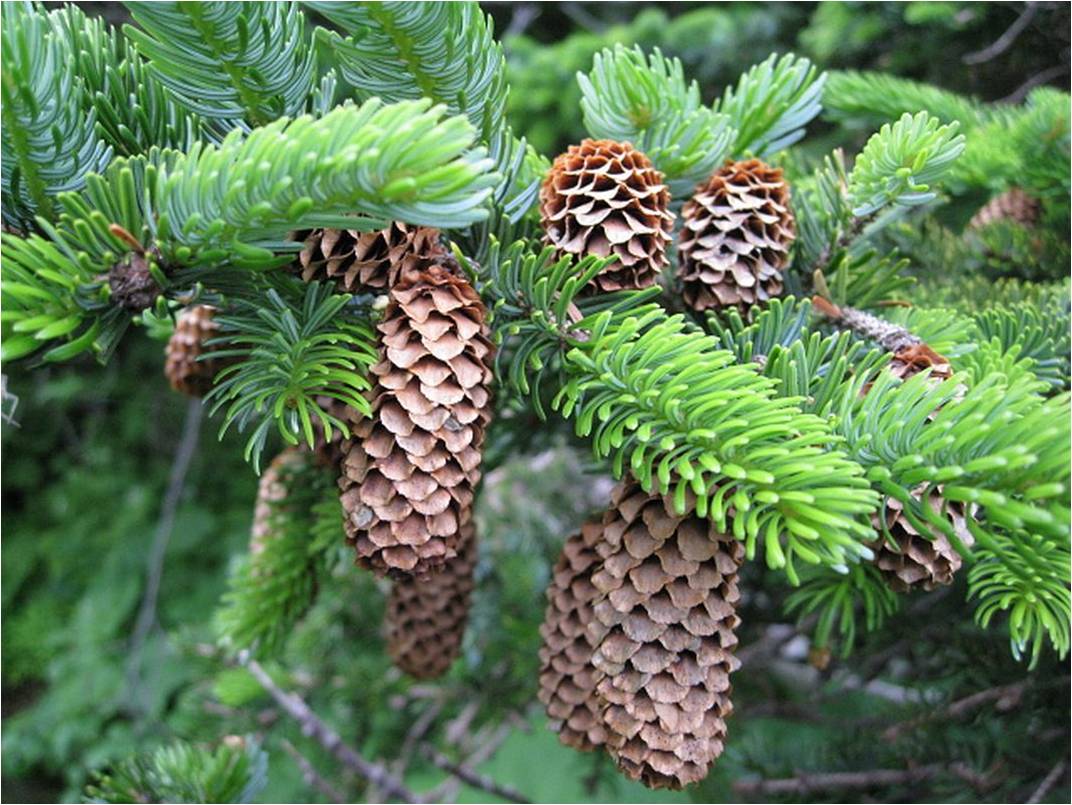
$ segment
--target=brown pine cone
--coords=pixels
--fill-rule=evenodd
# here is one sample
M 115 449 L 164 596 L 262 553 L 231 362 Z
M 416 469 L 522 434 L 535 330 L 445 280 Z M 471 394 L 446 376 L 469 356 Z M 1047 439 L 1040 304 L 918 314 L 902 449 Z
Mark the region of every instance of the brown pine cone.
M 731 535 L 718 533 L 711 522 L 693 514 L 675 515 L 670 499 L 645 492 L 634 480 L 618 485 L 603 521 L 603 538 L 598 547 L 603 563 L 591 579 L 599 594 L 590 631 L 595 641 L 593 664 L 605 675 L 596 685 L 603 707 L 607 749 L 625 775 L 652 788 L 679 788 L 702 779 L 723 750 L 727 719 L 732 711 L 730 675 L 740 664 L 732 654 L 737 641 L 734 631 L 740 620 L 736 614 L 738 569 L 744 557 L 744 545 Z
M 598 673 L 592 663 L 592 646 L 588 630 L 594 616 L 592 607 L 597 594 L 590 577 L 601 561 L 596 549 L 602 537 L 602 526 L 596 522 L 586 524 L 566 541 L 554 568 L 547 594 L 548 603 L 540 630 L 542 644 L 539 653 L 541 664 L 538 696 L 547 709 L 550 728 L 558 732 L 561 743 L 582 751 L 591 751 L 603 745 L 605 734 L 595 690 Z
M 742 309 L 780 295 L 783 289 L 782 273 L 788 262 L 790 248 L 796 236 L 795 220 L 791 211 L 789 187 L 780 168 L 773 168 L 757 159 L 738 162 L 728 162 L 699 187 L 682 209 L 682 227 L 678 245 L 679 275 L 685 302 L 696 311 L 734 306 Z
M 434 265 L 421 273 L 403 275 L 390 291 L 384 318 L 379 325 L 381 360 L 370 370 L 376 382 L 371 394 L 373 416 L 356 424 L 353 439 L 342 458 L 340 485 L 348 538 L 356 548 L 359 563 L 382 575 L 387 573 L 425 575 L 438 569 L 456 554 L 462 527 L 470 520 L 474 488 L 480 477 L 481 448 L 490 414 L 491 361 L 494 349 L 488 337 L 485 308 L 472 285 L 443 265 Z
M 592 280 L 596 289 L 606 292 L 649 287 L 666 264 L 666 251 L 674 216 L 669 210 L 670 195 L 661 172 L 655 169 L 649 159 L 630 144 L 606 140 L 585 139 L 580 145 L 572 146 L 555 160 L 540 190 L 540 211 L 546 242 L 555 247 L 560 255 L 608 257 L 615 254 L 618 259 Z
M 273 526 L 272 522 L 274 515 L 289 495 L 288 479 L 292 474 L 301 470 L 309 459 L 297 446 L 285 449 L 274 458 L 261 476 L 259 481 L 250 540 L 250 553 L 254 555 L 262 553 L 267 543 L 273 536 Z
M 439 230 L 427 227 L 417 227 L 393 221 L 386 229 L 368 232 L 354 230 L 324 229 L 313 230 L 305 234 L 303 247 L 298 260 L 303 281 L 330 280 L 336 283 L 340 292 L 352 293 L 390 288 L 402 273 L 423 270 L 447 257 L 447 252 L 441 244 Z
M 364 417 L 350 406 L 331 397 L 321 396 L 316 398 L 317 404 L 326 412 L 342 422 L 347 426 L 346 432 L 342 432 L 336 427 L 332 427 L 331 437 L 326 439 L 325 430 L 317 417 L 312 419 L 315 441 L 313 452 L 318 462 L 323 466 L 337 469 L 344 453 L 349 449 L 353 425 Z
M 874 563 L 879 568 L 891 589 L 901 594 L 920 589 L 930 591 L 941 585 L 949 585 L 962 565 L 962 559 L 945 535 L 936 530 L 931 534 L 921 534 L 903 514 L 903 505 L 895 499 L 887 498 L 884 510 L 872 515 L 872 521 L 880 536 L 870 547 L 875 551 Z M 967 527 L 965 508 L 961 503 L 947 503 L 945 513 L 962 543 L 969 547 L 975 542 Z M 940 511 L 942 500 L 939 494 L 932 492 L 928 502 L 934 512 Z M 882 517 L 897 548 L 882 536 Z M 912 494 L 920 500 L 924 489 L 917 489 Z
M 1013 187 L 997 195 L 976 212 L 968 224 L 969 230 L 977 230 L 997 221 L 1008 220 L 1030 228 L 1038 223 L 1040 212 L 1039 202 L 1020 188 Z
M 444 674 L 459 655 L 468 619 L 470 598 L 474 585 L 474 572 L 477 560 L 477 541 L 473 524 L 469 522 L 462 529 L 456 558 L 426 579 L 400 578 L 393 581 L 386 608 L 387 648 L 393 663 L 408 675 L 420 679 L 436 678 Z
M 139 313 L 153 306 L 162 290 L 150 271 L 150 259 L 154 259 L 155 253 L 149 254 L 137 252 L 130 252 L 112 266 L 108 274 L 108 280 L 112 302 L 133 313 Z
M 207 305 L 194 305 L 183 310 L 178 317 L 174 330 L 166 346 L 165 373 L 173 389 L 193 397 L 204 397 L 211 389 L 217 374 L 227 363 L 217 359 L 198 359 L 211 349 L 205 346 L 207 341 L 217 336 L 220 325 L 213 320 L 217 309 Z

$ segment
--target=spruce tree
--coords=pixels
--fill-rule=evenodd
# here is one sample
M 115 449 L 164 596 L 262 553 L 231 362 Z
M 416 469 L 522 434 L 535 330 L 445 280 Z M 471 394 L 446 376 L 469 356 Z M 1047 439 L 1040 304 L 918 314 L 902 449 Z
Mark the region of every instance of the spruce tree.
M 676 59 L 621 46 L 602 50 L 578 77 L 586 139 L 559 155 L 537 153 L 509 127 L 505 59 L 488 18 L 474 3 L 129 3 L 132 23 L 114 30 L 77 9 L 16 2 L 3 5 L 3 361 L 39 366 L 112 357 L 123 338 L 174 329 L 162 367 L 175 389 L 201 397 L 222 432 L 241 431 L 251 473 L 262 473 L 249 552 L 234 570 L 216 620 L 219 656 L 242 667 L 375 795 L 421 796 L 341 742 L 331 727 L 284 691 L 281 652 L 325 584 L 386 587 L 390 659 L 413 678 L 442 677 L 465 651 L 462 631 L 488 566 L 474 513 L 482 478 L 523 445 L 575 437 L 620 485 L 563 551 L 551 577 L 542 646 L 516 644 L 543 667 L 530 681 L 565 744 L 607 754 L 625 776 L 658 789 L 699 783 L 734 744 L 733 681 L 748 674 L 735 653 L 751 600 L 779 591 L 778 611 L 798 620 L 818 665 L 849 655 L 873 632 L 925 622 L 909 593 L 947 585 L 1027 669 L 1067 656 L 1070 640 L 1069 296 L 1067 283 L 1032 283 L 1068 256 L 1069 96 L 1038 88 L 1019 106 L 995 106 L 889 76 L 824 72 L 793 54 L 766 57 L 708 105 Z M 86 792 L 97 801 L 163 798 L 236 802 L 253 795 L 267 760 L 254 739 L 224 738 L 216 750 L 180 744 L 114 768 Z M 838 149 L 818 160 L 799 145 L 819 114 L 872 131 L 854 155 Z M 960 287 L 947 281 L 945 262 L 977 267 Z

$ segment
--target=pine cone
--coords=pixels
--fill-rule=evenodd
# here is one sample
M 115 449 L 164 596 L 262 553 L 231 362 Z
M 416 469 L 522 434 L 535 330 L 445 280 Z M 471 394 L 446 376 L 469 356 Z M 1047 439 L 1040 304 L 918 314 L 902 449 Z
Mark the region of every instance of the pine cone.
M 217 310 L 210 305 L 194 305 L 183 310 L 178 317 L 174 330 L 166 346 L 165 374 L 173 389 L 193 397 L 204 397 L 212 388 L 216 375 L 225 365 L 224 361 L 210 358 L 199 360 L 202 355 L 211 350 L 205 346 L 207 341 L 217 336 L 220 325 L 213 320 Z
M 561 742 L 581 751 L 590 751 L 604 745 L 605 734 L 595 690 L 598 673 L 592 663 L 592 646 L 588 630 L 594 616 L 592 607 L 597 594 L 590 577 L 600 561 L 596 548 L 602 537 L 602 526 L 598 523 L 588 523 L 566 541 L 555 567 L 547 593 L 548 603 L 540 630 L 542 641 L 540 653 L 539 699 L 547 708 L 550 728 L 557 731 Z
M 307 456 L 297 447 L 290 447 L 285 449 L 272 460 L 259 480 L 250 540 L 250 552 L 254 555 L 262 553 L 267 543 L 273 536 L 272 517 L 279 506 L 289 495 L 287 477 L 299 470 L 307 463 Z
M 795 221 L 790 208 L 790 191 L 780 168 L 773 168 L 756 159 L 739 162 L 728 162 L 699 187 L 682 209 L 682 227 L 678 246 L 679 270 L 685 302 L 696 311 L 733 306 L 744 308 L 779 295 L 783 290 L 782 273 L 788 261 L 790 247 L 796 236 Z
M 157 297 L 162 291 L 149 269 L 149 258 L 146 254 L 130 252 L 112 267 L 108 275 L 108 281 L 113 302 L 127 310 L 137 313 L 146 310 L 154 304 Z
M 326 437 L 325 431 L 318 418 L 312 419 L 315 441 L 313 452 L 318 462 L 325 467 L 337 469 L 344 453 L 351 448 L 352 426 L 364 417 L 348 405 L 334 398 L 324 396 L 316 397 L 317 404 L 329 414 L 345 424 L 346 433 L 333 426 L 330 439 Z
M 1008 220 L 1030 228 L 1038 223 L 1040 212 L 1039 202 L 1020 188 L 1013 187 L 994 197 L 973 216 L 968 225 L 969 230 L 977 230 L 997 221 Z
M 949 585 L 962 565 L 962 560 L 945 535 L 936 530 L 933 535 L 922 535 L 903 514 L 903 504 L 892 498 L 887 498 L 884 510 L 872 515 L 872 521 L 881 537 L 870 545 L 876 555 L 874 561 L 889 585 L 895 592 L 904 593 L 920 589 L 929 591 L 940 585 Z M 945 513 L 961 542 L 970 547 L 975 541 L 966 525 L 966 513 L 963 504 L 947 503 Z M 936 513 L 941 510 L 942 500 L 939 494 L 932 492 L 928 503 Z M 883 515 L 891 536 L 896 544 L 896 549 L 881 535 Z M 917 489 L 913 493 L 917 500 L 921 499 L 924 489 Z
M 457 557 L 424 581 L 413 577 L 396 579 L 393 583 L 386 610 L 387 644 L 389 655 L 396 666 L 410 676 L 420 679 L 430 679 L 443 675 L 459 655 L 468 618 L 470 596 L 474 586 L 474 572 L 477 560 L 477 544 L 474 525 L 470 522 L 462 527 Z
M 461 528 L 470 520 L 473 491 L 480 477 L 481 448 L 490 414 L 491 359 L 494 351 L 488 336 L 484 306 L 469 283 L 440 264 L 416 274 L 406 274 L 391 288 L 383 322 L 379 324 L 381 359 L 371 370 L 377 382 L 371 393 L 373 415 L 355 424 L 355 438 L 342 456 L 340 485 L 348 538 L 356 548 L 359 563 L 379 573 L 424 575 L 436 570 L 455 555 Z
M 618 485 L 603 521 L 603 539 L 598 546 L 603 563 L 591 578 L 599 594 L 590 631 L 596 643 L 592 662 L 605 676 L 597 683 L 597 694 L 604 704 L 603 717 L 608 751 L 626 775 L 652 788 L 677 788 L 701 780 L 721 753 L 726 732 L 725 718 L 732 712 L 730 675 L 740 664 L 732 654 L 736 642 L 737 573 L 744 556 L 744 545 L 730 535 L 718 533 L 711 522 L 693 515 L 676 515 L 669 499 L 645 493 L 635 481 Z
M 302 279 L 306 281 L 329 280 L 336 282 L 340 292 L 355 293 L 372 289 L 385 289 L 394 285 L 401 273 L 412 271 L 420 271 L 446 258 L 447 253 L 441 244 L 439 230 L 426 227 L 416 227 L 393 221 L 386 229 L 368 232 L 354 230 L 324 229 L 313 230 L 305 234 L 303 248 L 298 256 Z
M 645 155 L 628 143 L 586 139 L 579 145 L 572 146 L 556 159 L 540 190 L 540 210 L 547 243 L 555 247 L 560 255 L 609 257 L 617 254 L 617 260 L 593 279 L 595 289 L 606 292 L 649 287 L 666 264 L 666 251 L 674 216 L 669 210 L 670 195 L 661 174 Z

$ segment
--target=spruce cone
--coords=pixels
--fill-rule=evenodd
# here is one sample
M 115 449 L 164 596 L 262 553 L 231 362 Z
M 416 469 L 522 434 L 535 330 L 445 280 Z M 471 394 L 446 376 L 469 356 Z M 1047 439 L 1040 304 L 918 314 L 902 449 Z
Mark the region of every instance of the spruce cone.
M 729 535 L 718 533 L 710 522 L 695 515 L 674 515 L 670 499 L 645 493 L 635 481 L 619 484 L 603 521 L 603 538 L 598 547 L 603 562 L 591 579 L 599 593 L 590 634 L 595 638 L 594 665 L 605 675 L 596 686 L 603 708 L 607 749 L 625 775 L 653 788 L 679 788 L 702 779 L 722 751 L 726 730 L 725 718 L 732 712 L 730 674 L 740 663 L 732 654 L 736 642 L 737 573 L 744 556 L 744 545 Z
M 430 679 L 443 675 L 459 655 L 468 618 L 470 596 L 474 586 L 474 574 L 477 558 L 477 542 L 471 521 L 462 527 L 457 557 L 428 579 L 404 578 L 393 582 L 386 610 L 387 642 L 388 652 L 395 665 L 410 676 L 420 679 Z
M 273 459 L 259 480 L 250 540 L 250 552 L 255 555 L 263 552 L 265 545 L 273 537 L 272 517 L 279 504 L 287 498 L 289 493 L 286 477 L 304 466 L 307 458 L 298 447 L 290 447 L 285 449 Z
M 1013 187 L 994 197 L 973 216 L 968 225 L 969 230 L 977 230 L 997 221 L 1008 220 L 1027 227 L 1032 227 L 1038 222 L 1040 211 L 1039 202 L 1020 188 Z
M 373 415 L 354 426 L 355 438 L 345 450 L 341 464 L 340 485 L 348 538 L 356 548 L 359 563 L 379 573 L 427 575 L 455 556 L 462 527 L 470 520 L 474 488 L 480 477 L 481 448 L 490 414 L 491 359 L 494 351 L 488 336 L 484 307 L 470 283 L 440 264 L 426 270 L 402 276 L 390 291 L 384 318 L 378 326 L 382 358 L 371 370 L 377 382 L 371 393 Z
M 553 571 L 552 580 L 547 592 L 548 603 L 540 630 L 542 641 L 540 652 L 539 700 L 547 707 L 550 728 L 557 731 L 561 742 L 581 751 L 590 751 L 604 745 L 605 734 L 599 706 L 594 694 L 598 673 L 592 663 L 592 644 L 588 629 L 594 616 L 592 607 L 597 594 L 590 578 L 600 560 L 596 548 L 602 537 L 602 526 L 598 523 L 588 523 L 566 541 Z
M 347 432 L 343 433 L 333 426 L 330 438 L 326 438 L 325 431 L 318 418 L 312 418 L 315 441 L 313 452 L 318 462 L 325 467 L 337 469 L 344 454 L 351 447 L 352 425 L 361 420 L 362 416 L 348 405 L 330 397 L 321 396 L 316 398 L 317 404 L 326 412 L 347 425 Z
M 668 210 L 670 197 L 662 175 L 645 155 L 628 143 L 586 139 L 557 157 L 540 190 L 540 210 L 547 243 L 555 247 L 560 255 L 609 257 L 617 254 L 617 260 L 593 279 L 595 289 L 606 292 L 649 287 L 666 264 L 666 251 L 674 215 Z
M 353 230 L 325 229 L 312 230 L 305 235 L 303 248 L 299 256 L 302 280 L 331 280 L 337 284 L 340 292 L 355 293 L 371 289 L 385 289 L 391 287 L 402 273 L 423 270 L 446 257 L 447 253 L 440 243 L 438 230 L 426 227 L 416 227 L 394 221 L 386 229 L 369 232 Z
M 795 221 L 790 208 L 790 191 L 780 168 L 773 168 L 756 159 L 739 162 L 728 162 L 699 187 L 682 209 L 682 228 L 678 246 L 679 270 L 684 300 L 694 311 L 735 306 L 744 308 L 779 295 L 783 290 L 782 273 L 788 262 L 789 250 L 796 236 Z
M 151 307 L 162 290 L 153 277 L 149 269 L 149 259 L 144 253 L 130 252 L 112 267 L 108 275 L 108 281 L 111 292 L 112 302 L 132 312 L 140 312 Z
M 945 535 L 937 531 L 932 535 L 922 535 L 903 514 L 903 504 L 892 498 L 887 498 L 884 510 L 872 515 L 872 520 L 881 537 L 870 545 L 876 554 L 874 562 L 894 592 L 905 593 L 919 589 L 929 591 L 940 585 L 949 585 L 962 564 L 962 560 Z M 971 546 L 975 541 L 966 525 L 966 514 L 963 504 L 947 503 L 945 515 L 950 520 L 958 537 L 965 546 Z M 883 515 L 891 536 L 897 545 L 895 550 L 881 534 Z M 931 493 L 929 504 L 937 513 L 943 502 L 938 494 Z M 913 492 L 918 500 L 924 491 L 920 489 Z
M 208 305 L 194 305 L 183 310 L 177 319 L 175 328 L 166 346 L 165 374 L 174 390 L 195 397 L 204 397 L 212 388 L 216 375 L 225 365 L 224 361 L 210 358 L 199 360 L 201 356 L 210 351 L 205 342 L 217 336 L 219 324 L 214 321 L 216 309 Z

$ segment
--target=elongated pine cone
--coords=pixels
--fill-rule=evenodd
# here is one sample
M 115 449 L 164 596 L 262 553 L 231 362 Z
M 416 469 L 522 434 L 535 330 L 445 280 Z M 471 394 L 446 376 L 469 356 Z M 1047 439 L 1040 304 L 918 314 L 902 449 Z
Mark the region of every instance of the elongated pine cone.
M 387 648 L 393 663 L 410 676 L 421 679 L 431 679 L 443 675 L 459 655 L 468 619 L 470 598 L 474 585 L 474 572 L 477 560 L 477 541 L 473 524 L 469 522 L 462 529 L 456 557 L 428 579 L 400 578 L 393 581 L 386 608 Z
M 262 553 L 267 543 L 273 536 L 273 517 L 289 496 L 289 481 L 291 476 L 305 467 L 310 459 L 297 447 L 289 447 L 280 452 L 271 462 L 260 477 L 255 505 L 250 541 L 250 552 L 254 555 Z
M 207 305 L 194 305 L 183 310 L 177 319 L 175 328 L 166 346 L 165 374 L 174 390 L 195 397 L 204 397 L 212 388 L 216 375 L 226 363 L 220 360 L 209 358 L 198 360 L 212 350 L 205 345 L 207 341 L 217 336 L 220 325 L 213 320 L 217 309 Z
M 424 269 L 446 257 L 447 253 L 440 242 L 438 229 L 419 227 L 393 221 L 386 229 L 368 232 L 339 229 L 318 229 L 305 233 L 303 247 L 298 257 L 302 279 L 306 281 L 329 280 L 336 283 L 340 292 L 355 293 L 367 290 L 376 290 L 390 288 L 401 274 Z
M 547 243 L 555 247 L 560 255 L 608 257 L 615 254 L 618 259 L 592 280 L 595 288 L 603 292 L 649 287 L 666 264 L 666 252 L 674 217 L 669 210 L 670 195 L 662 175 L 647 157 L 630 144 L 607 140 L 586 139 L 556 158 L 540 190 L 540 212 Z
M 740 664 L 732 653 L 737 642 L 738 569 L 744 557 L 744 545 L 730 535 L 718 533 L 711 522 L 694 515 L 675 515 L 670 499 L 647 493 L 634 481 L 618 485 L 603 521 L 603 538 L 598 547 L 603 562 L 591 579 L 598 592 L 591 631 L 596 643 L 592 662 L 604 675 L 596 687 L 602 705 L 608 751 L 626 775 L 652 788 L 678 788 L 702 780 L 723 749 L 727 718 L 732 711 L 730 675 Z
M 795 220 L 790 207 L 790 190 L 780 168 L 773 168 L 756 159 L 738 162 L 728 162 L 699 187 L 682 209 L 682 227 L 678 245 L 679 275 L 685 302 L 696 311 L 734 306 L 744 308 L 779 295 L 783 290 L 782 273 L 788 262 L 790 248 L 796 236 Z
M 969 230 L 977 230 L 997 221 L 1008 220 L 1029 227 L 1037 224 L 1040 212 L 1039 202 L 1020 188 L 1013 187 L 997 195 L 975 213 L 968 225 Z
M 371 393 L 372 417 L 360 421 L 342 458 L 340 484 L 348 538 L 357 550 L 358 562 L 379 574 L 413 574 L 421 577 L 440 568 L 456 554 L 462 528 L 470 519 L 474 489 L 480 478 L 481 449 L 491 412 L 490 396 L 492 345 L 488 337 L 485 309 L 473 287 L 444 263 L 414 274 L 404 274 L 391 289 L 384 317 L 379 326 L 381 360 L 370 369 L 376 383 Z
M 594 694 L 598 673 L 592 663 L 593 644 L 588 630 L 594 616 L 592 606 L 598 593 L 590 578 L 601 561 L 597 549 L 603 530 L 600 522 L 585 523 L 580 532 L 568 538 L 555 565 L 547 594 L 548 602 L 540 632 L 542 640 L 539 656 L 541 664 L 538 696 L 547 709 L 550 728 L 558 732 L 561 743 L 582 751 L 591 751 L 604 745 L 605 733 L 599 706 Z
M 954 575 L 962 565 L 962 559 L 945 535 L 936 529 L 932 534 L 922 535 L 903 514 L 903 503 L 892 498 L 887 498 L 884 510 L 872 515 L 873 524 L 879 531 L 879 539 L 870 545 L 876 554 L 874 561 L 889 585 L 895 592 L 904 593 L 921 589 L 927 591 L 952 583 Z M 950 521 L 957 536 L 965 546 L 970 547 L 975 541 L 966 525 L 966 516 L 963 504 L 952 502 L 946 504 L 945 515 Z M 927 502 L 936 513 L 941 510 L 942 500 L 938 493 L 932 493 Z M 881 529 L 883 516 L 891 537 L 896 544 L 896 549 L 882 536 Z M 924 490 L 915 490 L 913 494 L 919 500 Z

